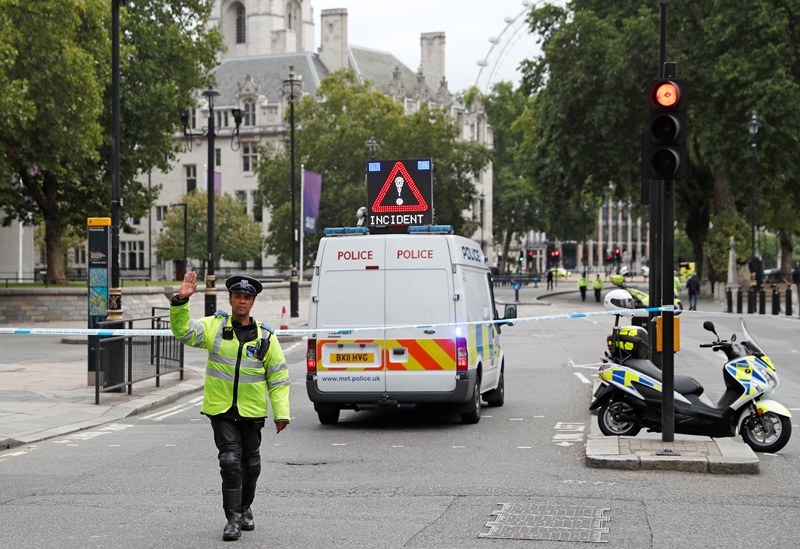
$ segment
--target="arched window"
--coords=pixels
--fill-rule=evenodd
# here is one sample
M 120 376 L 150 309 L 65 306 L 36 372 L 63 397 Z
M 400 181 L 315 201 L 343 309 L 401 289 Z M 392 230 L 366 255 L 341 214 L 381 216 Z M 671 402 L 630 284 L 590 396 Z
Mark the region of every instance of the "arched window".
M 245 8 L 240 2 L 236 7 L 236 44 L 242 44 L 246 42 L 246 15 Z
M 251 100 L 243 102 L 243 126 L 252 126 L 256 125 L 256 115 L 255 102 Z
M 294 30 L 299 31 L 300 27 L 299 23 L 300 15 L 301 10 L 299 4 L 295 1 L 291 1 L 286 4 L 286 28 L 289 30 Z

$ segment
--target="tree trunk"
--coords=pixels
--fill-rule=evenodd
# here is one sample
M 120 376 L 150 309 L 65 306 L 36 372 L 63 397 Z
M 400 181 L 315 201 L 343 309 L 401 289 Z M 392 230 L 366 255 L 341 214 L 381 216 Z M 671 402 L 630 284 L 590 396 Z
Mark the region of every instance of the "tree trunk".
M 721 166 L 721 163 L 717 158 L 710 163 L 710 167 L 714 182 L 714 188 L 715 210 L 718 213 L 724 211 L 729 211 L 736 212 L 734 197 L 732 190 L 732 186 L 729 174 L 725 168 Z
M 787 280 L 791 280 L 792 271 L 794 267 L 792 259 L 792 253 L 793 249 L 792 240 L 792 234 L 790 230 L 784 228 L 779 231 L 778 237 L 780 244 L 781 261 L 780 261 L 782 277 Z
M 513 231 L 510 228 L 506 230 L 504 242 L 502 256 L 501 254 L 499 269 L 500 267 L 500 274 L 502 275 L 506 274 L 507 270 L 507 264 L 508 256 L 510 248 L 510 244 Z
M 60 215 L 58 189 L 59 183 L 53 174 L 47 172 L 43 174 L 43 202 L 40 206 L 45 224 L 46 265 L 47 271 L 46 279 L 49 284 L 67 284 L 64 268 L 64 256 L 62 243 L 63 229 Z
M 45 220 L 45 227 L 46 264 L 47 272 L 46 279 L 49 284 L 66 284 L 67 282 L 64 270 L 64 258 L 62 244 L 62 230 L 60 224 L 57 220 Z

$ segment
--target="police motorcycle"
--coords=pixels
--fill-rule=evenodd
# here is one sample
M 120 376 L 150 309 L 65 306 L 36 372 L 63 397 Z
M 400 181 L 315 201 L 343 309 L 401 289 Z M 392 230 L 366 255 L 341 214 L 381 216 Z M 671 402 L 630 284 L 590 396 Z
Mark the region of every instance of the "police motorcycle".
M 785 406 L 772 399 L 779 382 L 774 365 L 747 331 L 744 321 L 740 319 L 742 339 L 738 344 L 734 333 L 728 341 L 719 338 L 711 321 L 704 322 L 704 329 L 714 334 L 716 340 L 699 346 L 724 353 L 723 378 L 726 389 L 716 405 L 709 405 L 699 400 L 705 388 L 690 376 L 674 375 L 674 411 L 675 433 L 698 435 L 721 438 L 740 435 L 753 450 L 759 452 L 777 452 L 787 444 L 791 435 L 791 414 Z M 652 432 L 661 432 L 661 417 L 662 373 L 648 358 L 647 332 L 644 328 L 633 326 L 619 326 L 620 314 L 607 341 L 608 350 L 598 374 L 602 382 L 589 409 L 598 409 L 598 425 L 605 436 L 636 436 L 643 426 Z M 608 310 L 629 309 L 633 298 L 624 290 L 614 290 L 606 296 L 605 305 Z
M 619 288 L 627 291 L 632 296 L 634 305 L 633 308 L 649 308 L 649 295 L 648 293 L 633 287 L 628 287 L 625 282 L 624 273 L 612 275 L 611 282 Z M 676 314 L 680 314 L 683 308 L 677 290 L 674 293 L 674 306 L 676 310 Z

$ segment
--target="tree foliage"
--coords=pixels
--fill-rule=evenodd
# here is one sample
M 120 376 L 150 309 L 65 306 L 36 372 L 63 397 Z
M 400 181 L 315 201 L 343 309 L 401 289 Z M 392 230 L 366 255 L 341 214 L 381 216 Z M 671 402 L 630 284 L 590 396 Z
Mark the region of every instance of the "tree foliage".
M 0 137 L 3 156 L 0 167 L 8 177 L 0 188 L 0 202 L 7 224 L 17 218 L 45 223 L 48 278 L 53 282 L 64 281 L 62 237 L 70 231 L 85 231 L 86 217 L 109 215 L 111 187 L 111 42 L 110 38 L 111 10 L 107 0 L 50 0 L 43 2 L 0 0 L 0 25 L 4 31 L 0 43 L 0 84 L 11 93 L 0 101 Z M 171 138 L 178 124 L 177 109 L 190 104 L 192 91 L 206 84 L 206 70 L 215 65 L 215 54 L 221 46 L 219 32 L 205 25 L 212 5 L 204 0 L 136 0 L 121 9 L 121 220 L 146 216 L 159 187 L 147 188 L 134 178 L 155 167 L 165 169 L 173 146 Z
M 746 125 L 754 108 L 764 124 L 758 135 L 758 181 L 759 223 L 777 231 L 791 225 L 793 233 L 798 229 L 800 194 L 796 149 L 800 124 L 798 89 L 800 70 L 799 1 L 737 0 L 710 0 L 706 2 L 673 2 L 669 4 L 667 61 L 676 61 L 679 75 L 688 79 L 689 139 L 689 166 L 686 179 L 676 184 L 676 217 L 685 229 L 699 258 L 712 214 L 725 211 L 734 212 L 750 211 L 750 137 Z M 544 202 L 544 213 L 551 221 L 562 217 L 562 204 L 579 204 L 582 192 L 598 198 L 640 197 L 642 131 L 647 125 L 649 83 L 658 76 L 660 7 L 657 1 L 647 2 L 573 0 L 564 7 L 546 5 L 532 9 L 529 19 L 531 30 L 541 38 L 543 57 L 526 62 L 524 88 L 532 97 L 522 118 L 524 138 L 520 151 L 525 178 L 529 178 Z M 558 238 L 562 232 L 555 223 L 550 228 Z
M 179 203 L 186 203 L 187 230 L 184 234 L 184 208 L 173 205 L 168 211 L 163 224 L 163 232 L 156 235 L 153 245 L 161 259 L 175 261 L 183 259 L 184 239 L 186 234 L 187 258 L 197 260 L 204 265 L 207 257 L 208 229 L 208 196 L 205 192 L 195 191 L 183 196 Z M 234 262 L 246 262 L 260 257 L 265 241 L 261 233 L 261 224 L 253 220 L 243 209 L 242 204 L 229 194 L 217 194 L 214 201 L 214 209 L 215 265 L 222 259 Z
M 457 234 L 465 227 L 463 213 L 477 197 L 471 177 L 479 173 L 489 162 L 489 151 L 475 143 L 460 141 L 458 127 L 439 110 L 423 105 L 412 115 L 405 115 L 403 107 L 367 82 L 359 82 L 353 70 L 345 70 L 331 74 L 321 82 L 316 97 L 304 96 L 295 104 L 295 217 L 299 219 L 300 167 L 322 174 L 322 191 L 317 233 L 324 227 L 356 225 L 356 211 L 366 203 L 365 167 L 371 156 L 367 143 L 372 135 L 379 144 L 375 159 L 432 158 L 434 164 L 433 189 L 435 222 L 453 225 Z M 277 257 L 278 266 L 288 266 L 291 256 L 291 150 L 288 142 L 285 148 L 272 146 L 262 149 L 256 170 L 259 178 L 258 196 L 271 212 L 267 252 Z M 310 264 L 315 255 L 319 234 L 305 234 L 304 256 Z

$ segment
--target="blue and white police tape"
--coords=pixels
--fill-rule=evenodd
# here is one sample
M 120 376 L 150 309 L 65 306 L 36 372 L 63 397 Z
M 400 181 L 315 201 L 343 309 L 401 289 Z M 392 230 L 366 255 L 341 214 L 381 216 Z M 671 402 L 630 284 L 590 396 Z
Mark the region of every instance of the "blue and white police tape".
M 653 307 L 612 311 L 603 311 L 559 314 L 520 318 L 448 323 L 338 328 L 298 329 L 280 329 L 274 331 L 277 336 L 298 336 L 322 334 L 329 335 L 346 335 L 355 333 L 410 329 L 430 329 L 456 326 L 457 333 L 459 328 L 475 325 L 495 324 L 500 325 L 512 325 L 518 323 L 609 316 L 626 316 L 641 315 L 645 313 L 665 311 L 678 311 L 671 305 L 660 307 Z M 0 334 L 31 335 L 61 335 L 109 337 L 116 336 L 172 336 L 171 330 L 165 329 L 87 329 L 27 328 L 6 328 L 0 327 Z

